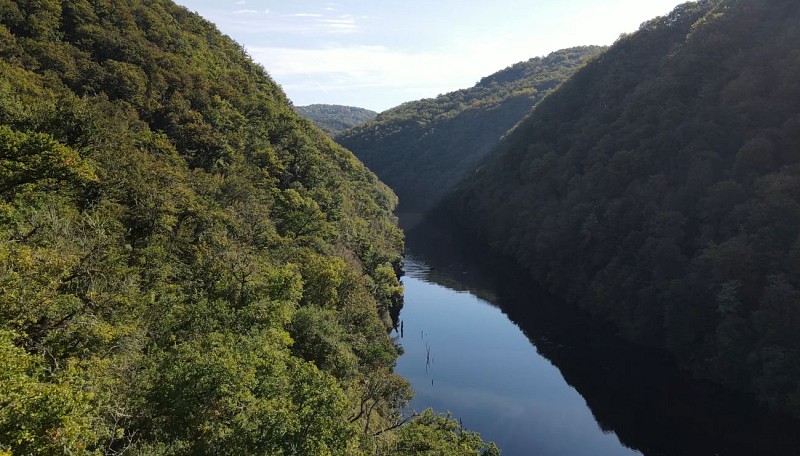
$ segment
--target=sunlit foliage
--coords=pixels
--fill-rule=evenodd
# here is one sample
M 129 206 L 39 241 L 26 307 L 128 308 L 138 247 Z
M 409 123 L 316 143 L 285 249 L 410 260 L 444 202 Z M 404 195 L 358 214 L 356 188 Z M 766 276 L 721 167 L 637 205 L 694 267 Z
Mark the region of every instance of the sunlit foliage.
M 381 441 L 392 437 L 403 407 L 411 394 L 408 383 L 391 373 L 398 350 L 387 334 L 385 315 L 400 302 L 401 289 L 396 276 L 403 240 L 391 213 L 397 198 L 351 154 L 294 113 L 284 93 L 241 48 L 200 17 L 166 0 L 0 0 L 0 453 L 17 455 L 174 454 L 366 455 Z M 367 396 L 369 412 L 357 414 Z M 375 380 L 386 384 L 381 390 L 370 389 Z

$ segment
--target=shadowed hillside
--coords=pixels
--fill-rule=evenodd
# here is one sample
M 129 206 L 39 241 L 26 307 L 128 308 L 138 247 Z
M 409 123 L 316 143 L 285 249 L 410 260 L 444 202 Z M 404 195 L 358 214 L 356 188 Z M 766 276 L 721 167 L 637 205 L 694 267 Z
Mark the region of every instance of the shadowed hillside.
M 611 319 L 630 339 L 667 347 L 698 375 L 755 393 L 760 399 L 776 407 L 788 407 L 800 413 L 800 260 L 800 87 L 797 83 L 800 4 L 794 1 L 737 0 L 703 1 L 678 6 L 671 14 L 645 23 L 638 32 L 622 38 L 605 54 L 588 65 L 547 99 L 497 147 L 488 163 L 461 185 L 447 205 L 466 229 L 501 252 L 514 257 L 553 291 Z
M 460 180 L 473 171 L 506 132 L 530 112 L 531 108 L 593 56 L 600 54 L 605 49 L 600 47 L 580 47 L 555 52 L 545 57 L 521 62 L 483 79 L 475 87 L 442 95 L 436 98 L 406 103 L 380 114 L 376 119 L 344 132 L 336 137 L 336 141 L 351 150 L 372 170 L 399 195 L 401 212 L 421 212 L 431 207 Z

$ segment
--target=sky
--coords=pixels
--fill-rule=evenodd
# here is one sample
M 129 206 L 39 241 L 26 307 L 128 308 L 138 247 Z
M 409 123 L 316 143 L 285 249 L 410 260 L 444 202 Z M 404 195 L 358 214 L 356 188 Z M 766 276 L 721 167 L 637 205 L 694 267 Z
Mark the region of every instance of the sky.
M 426 98 L 472 86 L 480 79 L 515 63 L 568 47 L 593 44 L 610 45 L 622 34 L 635 31 L 643 21 L 668 14 L 681 0 L 497 0 L 480 2 L 471 0 L 176 0 L 216 24 L 220 30 L 244 46 L 252 58 L 263 66 L 297 106 L 320 103 L 363 107 L 380 112 L 404 102 Z

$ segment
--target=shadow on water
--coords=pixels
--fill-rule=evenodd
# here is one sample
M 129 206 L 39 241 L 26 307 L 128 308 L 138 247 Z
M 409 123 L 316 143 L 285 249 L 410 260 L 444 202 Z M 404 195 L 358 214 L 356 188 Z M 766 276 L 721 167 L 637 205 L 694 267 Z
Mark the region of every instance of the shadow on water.
M 427 265 L 426 279 L 456 291 L 467 291 L 496 306 L 514 322 L 542 355 L 558 368 L 566 381 L 584 398 L 600 427 L 605 431 L 613 431 L 624 445 L 637 450 L 647 456 L 743 456 L 762 455 L 789 456 L 800 455 L 800 421 L 768 412 L 748 396 L 708 382 L 697 380 L 678 368 L 670 356 L 663 351 L 629 343 L 615 336 L 613 327 L 553 298 L 532 283 L 530 279 L 510 262 L 460 239 L 455 232 L 441 221 L 415 220 L 401 214 L 401 222 L 405 225 L 408 251 Z M 411 276 L 422 271 L 407 271 Z

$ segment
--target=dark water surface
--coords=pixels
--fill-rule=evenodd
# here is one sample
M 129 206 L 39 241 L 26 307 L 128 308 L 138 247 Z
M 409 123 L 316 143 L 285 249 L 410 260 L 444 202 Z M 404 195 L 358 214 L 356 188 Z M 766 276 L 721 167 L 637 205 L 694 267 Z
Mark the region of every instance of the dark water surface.
M 496 442 L 505 456 L 608 456 L 625 455 L 666 456 L 791 456 L 800 455 L 800 423 L 768 413 L 744 396 L 692 378 L 677 368 L 667 353 L 630 344 L 614 336 L 614 329 L 548 296 L 507 263 L 459 244 L 448 230 L 430 222 L 407 231 L 405 301 L 396 335 L 406 352 L 398 361 L 397 372 L 411 381 L 417 394 L 410 407 L 420 411 L 428 407 L 450 412 L 468 428 L 480 432 L 484 439 Z

